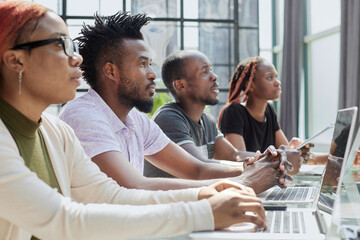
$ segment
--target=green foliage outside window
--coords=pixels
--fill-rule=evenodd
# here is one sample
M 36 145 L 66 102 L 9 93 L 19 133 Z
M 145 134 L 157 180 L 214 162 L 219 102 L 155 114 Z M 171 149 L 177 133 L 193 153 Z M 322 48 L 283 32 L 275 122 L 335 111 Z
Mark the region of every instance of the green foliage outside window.
M 171 97 L 166 93 L 157 93 L 153 96 L 154 104 L 153 109 L 150 113 L 146 114 L 151 118 L 154 113 L 158 108 L 171 101 Z

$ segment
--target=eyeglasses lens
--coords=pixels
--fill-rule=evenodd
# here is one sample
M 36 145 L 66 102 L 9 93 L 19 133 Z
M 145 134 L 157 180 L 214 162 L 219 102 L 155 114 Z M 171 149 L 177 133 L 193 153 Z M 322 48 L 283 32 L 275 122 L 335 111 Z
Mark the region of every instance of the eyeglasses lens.
M 73 57 L 74 55 L 75 50 L 78 54 L 79 51 L 78 50 L 78 44 L 71 39 L 72 38 L 66 37 L 64 38 L 63 39 L 65 48 L 65 52 L 68 56 Z

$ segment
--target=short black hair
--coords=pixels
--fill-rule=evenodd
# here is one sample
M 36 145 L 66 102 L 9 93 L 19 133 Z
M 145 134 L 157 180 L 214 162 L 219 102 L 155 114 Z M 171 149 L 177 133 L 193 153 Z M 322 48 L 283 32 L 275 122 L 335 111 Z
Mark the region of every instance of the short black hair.
M 79 37 L 75 39 L 79 41 L 79 51 L 84 60 L 80 67 L 83 72 L 83 76 L 85 80 L 92 88 L 96 88 L 96 84 L 98 75 L 99 68 L 101 68 L 103 63 L 110 61 L 114 62 L 114 64 L 120 64 L 123 56 L 124 56 L 122 49 L 124 39 L 136 39 L 143 40 L 143 36 L 140 31 L 142 27 L 150 22 L 151 18 L 144 14 L 137 14 L 132 16 L 127 12 L 118 11 L 120 12 L 107 17 L 100 17 L 97 12 L 95 15 L 95 25 L 92 26 L 84 24 Z
M 162 79 L 165 85 L 172 95 L 176 98 L 176 94 L 175 90 L 173 86 L 173 82 L 176 80 L 182 79 L 183 78 L 187 78 L 186 68 L 186 59 L 181 52 L 177 52 L 168 56 L 165 60 L 162 66 Z

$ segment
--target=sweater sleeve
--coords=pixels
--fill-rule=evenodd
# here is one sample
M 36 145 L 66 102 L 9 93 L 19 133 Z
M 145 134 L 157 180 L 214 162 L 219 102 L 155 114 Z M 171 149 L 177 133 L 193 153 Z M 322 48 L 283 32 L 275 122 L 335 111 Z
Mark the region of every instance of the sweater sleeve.
M 130 190 L 120 187 L 112 180 L 106 177 L 85 155 L 77 139 L 73 144 L 73 149 L 65 146 L 65 153 L 69 154 L 73 153 L 73 159 L 81 158 L 68 165 L 71 176 L 71 188 L 72 198 L 63 196 L 42 181 L 26 167 L 10 134 L 0 121 L 0 220 L 4 219 L 14 225 L 9 231 L 20 228 L 39 238 L 48 239 L 121 239 L 167 237 L 183 234 L 194 231 L 209 230 L 214 228 L 213 218 L 210 205 L 207 200 L 188 202 L 176 202 L 174 201 L 194 200 L 194 196 L 198 189 L 194 189 L 188 192 L 182 191 L 165 192 L 161 191 L 157 192 Z M 158 204 L 156 203 L 174 202 L 166 204 Z M 64 139 L 64 143 L 69 140 Z

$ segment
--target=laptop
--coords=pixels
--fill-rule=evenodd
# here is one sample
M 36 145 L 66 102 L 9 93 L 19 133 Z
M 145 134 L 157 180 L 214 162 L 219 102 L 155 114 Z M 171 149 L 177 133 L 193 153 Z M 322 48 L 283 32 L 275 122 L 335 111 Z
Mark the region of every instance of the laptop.
M 360 128 L 359 128 L 347 161 L 343 166 L 344 170 L 341 173 L 338 186 L 336 192 L 333 210 L 333 216 L 330 231 L 329 233 L 330 237 L 339 236 L 343 239 L 359 239 L 358 234 L 360 231 L 360 217 L 359 213 L 360 205 Z
M 213 231 L 196 232 L 189 234 L 189 238 L 193 240 L 225 240 L 232 239 L 263 240 L 271 240 L 269 239 L 284 240 L 296 239 L 299 240 L 305 239 L 320 240 L 325 239 L 325 224 L 317 210 L 304 208 L 302 209 L 290 208 L 285 211 L 266 211 L 266 214 L 268 222 L 268 227 L 266 231 L 256 231 L 255 225 L 250 223 L 246 223 L 232 226 L 226 229 Z
M 314 239 L 318 240 L 326 238 L 325 231 L 336 236 L 340 234 L 344 235 L 344 231 L 349 231 L 353 226 L 355 230 L 359 228 L 360 221 L 360 217 L 357 211 L 351 211 L 346 204 L 349 204 L 349 196 L 355 198 L 350 201 L 360 207 L 360 193 L 358 188 L 353 186 L 356 184 L 355 178 L 360 183 L 360 161 L 356 168 L 358 172 L 356 178 L 353 174 L 354 165 L 348 162 L 355 162 L 353 160 L 359 151 L 360 145 L 360 131 L 358 131 L 348 161 L 344 158 L 341 165 L 342 166 L 338 186 L 337 184 L 337 194 L 334 194 L 334 203 L 331 208 L 336 207 L 331 215 L 326 215 L 331 218 L 331 228 L 328 228 L 328 225 L 319 211 L 320 208 L 319 201 L 316 209 L 310 208 L 288 208 L 282 211 L 275 210 L 266 212 L 268 223 L 268 230 L 259 232 L 255 230 L 255 225 L 250 223 L 246 223 L 233 226 L 223 230 L 190 233 L 189 237 L 193 240 L 197 240 L 214 239 L 218 240 L 233 239 L 263 240 L 268 239 Z M 354 215 L 349 222 L 349 218 L 344 217 L 344 212 L 341 208 L 345 208 Z M 346 195 L 345 200 L 340 197 Z M 348 191 L 346 191 L 345 187 L 348 187 Z M 336 188 L 331 188 L 335 190 Z M 353 223 L 352 225 L 348 223 Z
M 348 108 L 339 110 L 337 114 L 331 145 L 329 152 L 331 159 L 346 159 L 351 145 L 357 114 L 357 107 Z M 258 194 L 259 197 L 264 205 L 275 205 L 279 204 L 283 205 L 290 204 L 309 204 L 313 202 L 318 192 L 318 188 L 301 185 L 303 186 L 297 186 L 285 188 L 281 188 L 277 186 L 273 187 L 262 193 Z M 323 193 L 328 186 L 329 179 L 332 177 L 326 170 L 330 170 L 334 163 L 339 164 L 330 160 L 330 165 L 326 164 L 326 166 L 322 165 L 324 183 L 327 185 L 321 184 Z M 326 194 L 321 197 L 323 198 L 327 198 Z M 336 174 L 340 174 L 339 170 Z
M 322 176 L 324 172 L 326 165 L 324 164 L 313 165 L 307 164 L 302 164 L 297 175 L 298 176 Z M 327 126 L 319 132 L 313 135 L 313 136 L 306 140 L 300 145 L 295 149 L 299 150 L 302 146 L 300 146 L 305 144 L 303 143 L 310 142 L 315 138 L 320 135 L 323 135 L 323 139 L 332 139 L 334 127 L 335 125 L 336 124 L 332 123 L 331 124 Z M 328 131 L 331 130 L 333 131 Z

